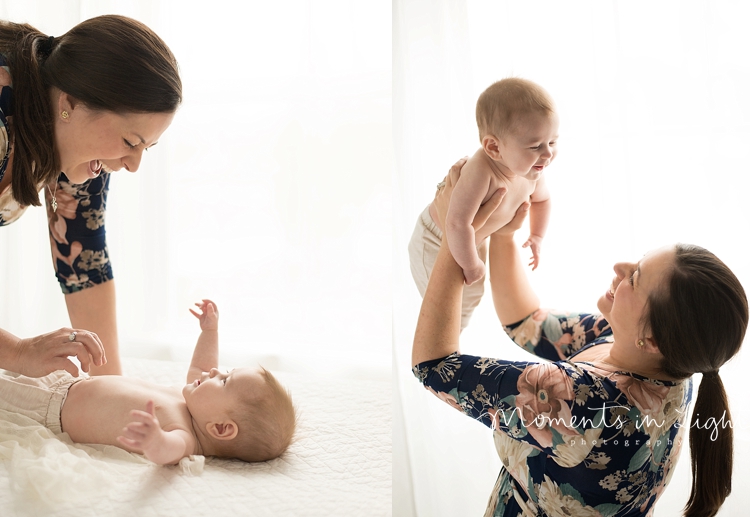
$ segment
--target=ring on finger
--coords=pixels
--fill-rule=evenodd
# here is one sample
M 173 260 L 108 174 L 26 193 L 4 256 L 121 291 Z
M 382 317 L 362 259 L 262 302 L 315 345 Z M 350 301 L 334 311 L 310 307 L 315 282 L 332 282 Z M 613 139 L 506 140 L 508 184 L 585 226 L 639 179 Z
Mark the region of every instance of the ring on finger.
M 438 183 L 436 187 L 437 189 L 438 190 L 442 189 L 446 184 L 446 182 L 444 181 L 442 181 Z
M 71 342 L 75 341 L 77 334 L 77 332 L 73 331 L 68 337 L 69 341 Z

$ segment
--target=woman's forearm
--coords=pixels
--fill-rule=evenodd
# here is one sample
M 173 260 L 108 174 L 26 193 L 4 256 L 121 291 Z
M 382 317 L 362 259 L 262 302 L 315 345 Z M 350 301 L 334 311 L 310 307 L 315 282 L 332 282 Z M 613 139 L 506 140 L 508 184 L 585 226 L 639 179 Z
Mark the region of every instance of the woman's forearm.
M 412 366 L 433 359 L 441 358 L 459 350 L 459 341 L 461 317 L 461 309 L 464 278 L 462 270 L 453 258 L 444 238 L 437 258 L 432 271 L 422 304 L 415 334 L 412 353 Z
M 87 289 L 66 295 L 65 299 L 72 327 L 86 330 L 96 333 L 99 337 L 104 347 L 107 360 L 106 364 L 100 367 L 92 367 L 89 373 L 93 375 L 111 374 L 122 375 L 121 365 L 119 357 L 119 344 L 117 331 L 115 287 L 114 279 Z
M 491 236 L 489 249 L 490 279 L 493 300 L 497 315 L 504 326 L 521 320 L 539 308 L 539 299 L 530 284 L 521 258 L 517 247 L 513 239 L 513 234 L 497 234 Z
M 19 354 L 17 343 L 18 345 L 19 338 L 7 331 L 0 329 L 0 369 L 4 369 L 16 372 L 18 371 L 18 366 Z

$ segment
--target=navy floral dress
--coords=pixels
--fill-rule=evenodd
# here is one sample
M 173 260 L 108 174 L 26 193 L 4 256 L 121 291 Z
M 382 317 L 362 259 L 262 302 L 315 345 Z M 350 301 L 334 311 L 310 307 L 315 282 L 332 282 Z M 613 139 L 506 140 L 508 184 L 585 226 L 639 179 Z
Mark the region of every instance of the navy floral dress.
M 606 320 L 598 315 L 553 312 L 540 309 L 522 321 L 506 327 L 505 331 L 516 344 L 535 355 L 553 362 L 515 362 L 457 354 L 422 363 L 413 368 L 413 372 L 426 388 L 448 404 L 492 429 L 497 451 L 504 466 L 493 489 L 485 516 L 611 517 L 652 515 L 655 503 L 670 479 L 682 444 L 685 418 L 692 391 L 692 379 L 674 382 L 649 379 L 633 373 L 605 370 L 585 362 L 574 362 L 574 355 L 580 351 L 612 340 L 612 332 Z
M 102 172 L 98 177 L 78 185 L 70 183 L 62 172 L 56 182 L 45 188 L 45 194 L 52 254 L 55 272 L 63 293 L 72 293 L 104 282 L 113 278 L 112 271 L 106 244 L 104 220 L 109 183 L 109 174 Z M 10 129 L 12 122 L 12 80 L 5 58 L 0 53 L 0 182 L 4 177 L 11 154 Z M 8 186 L 0 195 L 0 226 L 8 225 L 18 219 L 27 208 L 13 199 L 12 187 Z M 52 210 L 50 189 L 54 192 L 58 205 L 57 211 Z

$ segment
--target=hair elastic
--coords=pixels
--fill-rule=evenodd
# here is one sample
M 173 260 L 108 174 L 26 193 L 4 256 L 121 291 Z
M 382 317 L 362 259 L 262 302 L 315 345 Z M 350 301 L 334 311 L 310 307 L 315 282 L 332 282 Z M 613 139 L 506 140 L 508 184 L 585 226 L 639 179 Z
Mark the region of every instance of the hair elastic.
M 52 53 L 55 38 L 54 36 L 50 36 L 46 38 L 39 41 L 37 48 L 40 55 L 44 58 L 48 57 Z

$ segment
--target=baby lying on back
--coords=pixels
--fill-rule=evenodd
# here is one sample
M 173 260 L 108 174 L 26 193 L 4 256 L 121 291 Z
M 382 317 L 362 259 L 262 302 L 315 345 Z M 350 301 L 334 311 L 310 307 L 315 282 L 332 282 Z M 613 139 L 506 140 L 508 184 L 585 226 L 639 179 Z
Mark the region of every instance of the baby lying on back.
M 139 454 L 158 464 L 176 464 L 184 457 L 195 454 L 233 458 L 251 462 L 264 461 L 280 456 L 290 444 L 295 428 L 295 412 L 290 396 L 270 372 L 262 368 L 237 368 L 225 373 L 218 370 L 218 309 L 209 299 L 196 304 L 202 312 L 191 311 L 200 321 L 201 333 L 195 348 L 185 385 L 181 388 L 161 385 L 131 377 L 107 376 L 76 378 L 63 370 L 39 379 L 6 373 L 0 377 L 0 408 L 29 416 L 57 433 L 66 432 L 74 442 L 114 445 Z

